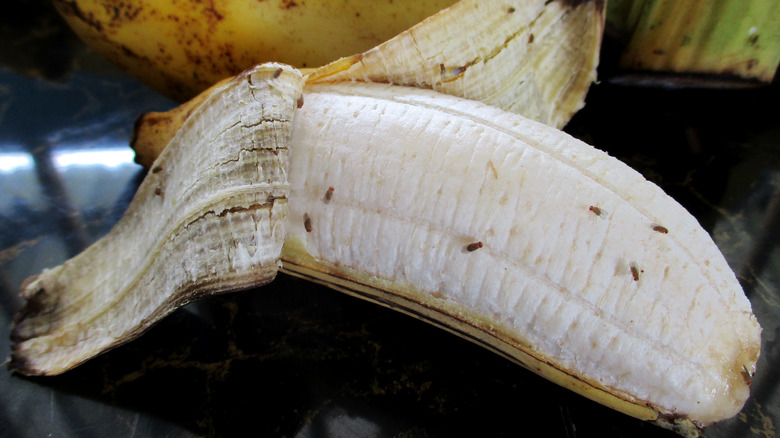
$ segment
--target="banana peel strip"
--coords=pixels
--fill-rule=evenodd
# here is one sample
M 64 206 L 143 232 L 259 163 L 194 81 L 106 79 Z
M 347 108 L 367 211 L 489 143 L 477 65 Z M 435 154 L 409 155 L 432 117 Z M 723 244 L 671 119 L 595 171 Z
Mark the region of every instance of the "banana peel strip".
M 269 282 L 276 276 L 281 248 L 286 234 L 288 146 L 292 119 L 303 84 L 301 73 L 285 65 L 268 64 L 244 72 L 214 92 L 183 125 L 142 183 L 123 217 L 109 234 L 73 258 L 26 281 L 20 293 L 25 303 L 14 319 L 13 350 L 9 367 L 25 374 L 59 374 L 108 349 L 131 340 L 176 308 L 203 296 L 254 287 Z

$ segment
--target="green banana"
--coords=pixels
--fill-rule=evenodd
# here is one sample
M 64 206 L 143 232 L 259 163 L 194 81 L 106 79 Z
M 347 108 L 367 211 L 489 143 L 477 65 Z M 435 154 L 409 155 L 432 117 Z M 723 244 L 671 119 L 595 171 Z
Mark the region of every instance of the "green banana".
M 637 81 L 678 86 L 703 86 L 734 87 L 771 83 L 780 62 L 780 3 L 774 0 L 755 0 L 748 2 L 737 0 L 696 0 L 683 2 L 671 0 L 611 0 L 608 9 L 608 22 L 625 36 L 626 44 L 619 62 L 620 66 Z M 653 71 L 655 75 L 642 74 Z

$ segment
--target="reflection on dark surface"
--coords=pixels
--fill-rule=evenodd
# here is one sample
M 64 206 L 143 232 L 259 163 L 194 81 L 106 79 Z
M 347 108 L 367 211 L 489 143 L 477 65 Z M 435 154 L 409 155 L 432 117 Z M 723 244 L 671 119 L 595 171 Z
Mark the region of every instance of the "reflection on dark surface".
M 29 379 L 0 370 L 0 437 L 172 436 L 176 437 L 254 435 L 313 437 L 346 436 L 522 436 L 540 425 L 548 437 L 655 437 L 676 435 L 607 409 L 546 382 L 492 353 L 417 320 L 300 280 L 280 276 L 273 284 L 260 289 L 207 299 L 175 312 L 137 340 L 97 358 L 59 377 Z M 586 106 L 566 130 L 625 161 L 666 190 L 694 214 L 713 237 L 742 282 L 764 331 L 762 356 L 753 382 L 753 397 L 740 415 L 707 431 L 709 437 L 775 437 L 780 403 L 780 348 L 776 343 L 780 323 L 780 255 L 778 251 L 778 213 L 780 201 L 780 132 L 775 113 L 764 109 L 778 101 L 778 87 L 736 91 L 631 89 L 604 82 L 593 87 Z M 167 109 L 174 104 L 96 60 L 57 83 L 20 73 L 7 64 L 6 52 L 0 76 L 0 300 L 2 310 L 0 350 L 9 352 L 8 326 L 19 304 L 17 293 L 24 278 L 61 263 L 108 232 L 124 212 L 144 174 L 126 147 L 135 116 L 144 111 Z M 63 51 L 79 47 L 66 37 Z

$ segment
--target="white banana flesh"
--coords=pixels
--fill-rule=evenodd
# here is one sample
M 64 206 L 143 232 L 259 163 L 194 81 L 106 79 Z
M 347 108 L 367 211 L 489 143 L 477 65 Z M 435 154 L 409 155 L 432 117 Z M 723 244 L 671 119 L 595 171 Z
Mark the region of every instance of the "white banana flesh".
M 760 328 L 735 277 L 709 235 L 683 207 L 626 165 L 562 132 L 490 106 L 429 91 L 379 84 L 307 85 L 304 106 L 294 118 L 290 163 L 289 233 L 283 253 L 284 269 L 438 323 L 515 359 L 548 378 L 633 416 L 658 421 L 686 433 L 736 414 L 744 404 L 759 351 Z
M 185 124 L 156 162 L 123 217 L 108 235 L 71 260 L 28 280 L 21 291 L 26 303 L 16 318 L 12 336 L 16 342 L 9 366 L 27 374 L 58 374 L 106 350 L 134 338 L 171 311 L 201 296 L 252 287 L 269 282 L 275 277 L 286 231 L 288 146 L 292 119 L 304 81 L 299 72 L 287 66 L 269 64 L 244 72 L 215 92 Z

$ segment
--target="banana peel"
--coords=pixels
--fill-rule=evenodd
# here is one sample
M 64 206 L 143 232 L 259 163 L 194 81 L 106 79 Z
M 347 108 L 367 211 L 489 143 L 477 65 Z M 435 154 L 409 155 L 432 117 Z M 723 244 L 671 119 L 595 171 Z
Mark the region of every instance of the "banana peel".
M 570 2 L 563 1 L 541 2 L 527 2 L 519 6 L 496 2 L 462 1 L 392 39 L 364 53 L 336 61 L 311 73 L 307 79 L 309 83 L 357 81 L 386 83 L 416 86 L 487 103 L 561 129 L 581 106 L 590 84 L 596 80 L 596 70 L 604 24 L 604 1 Z
M 485 102 L 561 129 L 582 106 L 591 83 L 595 82 L 604 25 L 605 6 L 603 1 L 576 2 L 533 0 L 512 7 L 501 1 L 462 0 L 368 51 L 340 59 L 319 68 L 305 70 L 307 83 L 364 82 L 379 82 L 433 89 L 444 93 Z M 213 87 L 169 112 L 153 112 L 143 115 L 136 125 L 131 145 L 136 153 L 136 162 L 147 168 L 167 144 L 186 118 L 214 88 Z
M 10 367 L 26 374 L 59 374 L 102 352 L 137 337 L 171 311 L 202 296 L 255 287 L 271 281 L 277 273 L 280 252 L 286 232 L 288 147 L 292 119 L 303 82 L 299 71 L 280 64 L 268 64 L 247 71 L 217 89 L 184 124 L 140 186 L 126 213 L 110 233 L 75 257 L 24 282 L 21 295 L 25 303 L 15 318 L 11 336 L 14 344 Z

